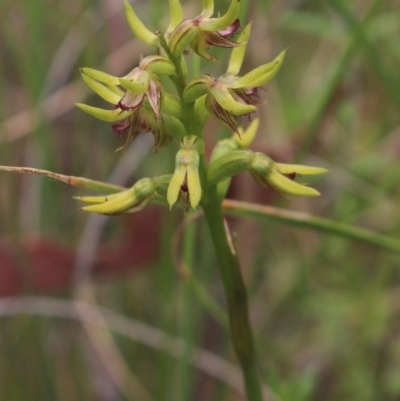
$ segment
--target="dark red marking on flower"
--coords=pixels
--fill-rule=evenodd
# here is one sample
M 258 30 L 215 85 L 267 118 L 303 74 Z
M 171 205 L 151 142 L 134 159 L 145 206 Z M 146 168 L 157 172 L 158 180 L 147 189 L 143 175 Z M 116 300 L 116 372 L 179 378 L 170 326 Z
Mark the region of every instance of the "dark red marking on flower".
M 121 99 L 117 105 L 117 107 L 118 107 L 125 111 L 130 110 L 132 110 L 139 107 L 143 102 L 145 94 L 138 95 L 134 93 L 131 91 L 127 91 Z
M 130 123 L 129 119 L 125 119 L 125 120 L 112 124 L 112 129 L 114 133 L 119 134 L 126 133 L 129 129 L 131 124 Z
M 241 27 L 239 19 L 236 19 L 231 25 L 221 30 L 217 31 L 219 35 L 220 35 L 223 37 L 228 37 L 234 35 L 237 31 L 241 29 Z
M 258 91 L 259 88 L 248 88 L 246 89 L 235 89 L 233 90 L 235 94 L 238 98 L 237 100 L 241 101 L 246 104 L 254 105 L 258 105 L 262 103 L 260 100 L 260 97 Z
M 156 118 L 160 118 L 161 114 L 162 90 L 161 91 L 162 85 L 154 80 L 150 80 L 149 83 L 148 88 L 146 93 L 148 101 L 155 114 Z
M 293 173 L 284 174 L 282 174 L 291 180 L 294 180 L 296 178 L 297 174 L 296 172 L 291 172 Z
M 225 48 L 231 48 L 240 46 L 240 43 L 234 41 L 223 36 L 218 32 L 203 32 L 202 34 L 205 42 L 209 47 L 211 46 L 215 46 Z

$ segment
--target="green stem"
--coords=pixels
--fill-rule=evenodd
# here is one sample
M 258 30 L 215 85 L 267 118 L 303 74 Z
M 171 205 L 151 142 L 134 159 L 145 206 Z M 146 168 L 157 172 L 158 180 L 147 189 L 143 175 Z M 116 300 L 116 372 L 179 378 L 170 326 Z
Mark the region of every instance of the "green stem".
M 202 189 L 202 205 L 204 213 L 216 253 L 219 268 L 227 300 L 229 322 L 229 326 L 234 349 L 243 373 L 248 401 L 263 401 L 261 386 L 257 369 L 253 336 L 249 320 L 247 292 L 244 283 L 238 258 L 235 251 L 230 243 L 225 227 L 221 200 L 218 196 L 216 185 L 209 186 L 207 180 L 207 167 L 204 156 L 202 154 L 199 171 Z M 186 128 L 191 135 L 201 136 L 202 127 L 198 124 L 194 108 L 194 103 L 185 102 L 183 98 L 183 92 L 186 85 L 180 57 L 172 55 L 164 38 L 160 35 L 160 42 L 170 60 L 175 65 L 176 76 L 173 80 L 181 100 Z
M 194 302 L 193 294 L 190 282 L 184 279 L 182 282 L 182 309 L 180 329 L 184 343 L 184 349 L 183 354 L 179 361 L 179 392 L 178 400 L 187 400 L 192 398 L 191 390 L 193 387 L 193 370 L 191 365 L 191 361 L 196 330 L 196 320 L 194 316 L 196 306 Z M 192 224 L 187 227 L 184 236 L 184 259 L 186 268 L 190 275 L 195 261 L 194 251 L 195 247 L 195 226 Z
M 204 183 L 204 178 L 206 171 L 206 165 L 203 157 L 201 165 L 204 191 L 202 205 L 206 221 L 209 228 L 216 254 L 225 292 L 226 293 L 230 330 L 234 349 L 243 372 L 247 396 L 249 401 L 262 401 L 262 392 L 256 364 L 254 341 L 249 319 L 247 293 L 243 279 L 237 254 L 229 240 L 229 233 L 226 232 L 221 204 L 216 190 L 216 186 L 208 187 Z

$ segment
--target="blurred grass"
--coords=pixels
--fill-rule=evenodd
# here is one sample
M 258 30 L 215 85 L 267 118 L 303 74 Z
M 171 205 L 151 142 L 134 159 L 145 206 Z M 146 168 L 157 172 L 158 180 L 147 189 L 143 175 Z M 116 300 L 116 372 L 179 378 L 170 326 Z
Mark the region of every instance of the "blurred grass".
M 324 196 L 315 200 L 281 200 L 267 189 L 259 189 L 246 176 L 236 178 L 230 195 L 239 199 L 280 206 L 383 233 L 400 239 L 400 162 L 400 85 L 399 66 L 400 5 L 394 0 L 353 1 L 261 0 L 246 3 L 248 19 L 253 21 L 253 31 L 243 72 L 271 59 L 283 48 L 289 47 L 287 58 L 276 80 L 269 84 L 260 113 L 262 123 L 257 148 L 284 162 L 300 159 L 306 163 L 326 166 L 331 173 L 316 185 Z M 230 218 L 250 293 L 252 317 L 263 379 L 282 401 L 400 400 L 399 257 L 367 244 L 272 222 Z M 154 400 L 234 400 L 243 398 L 226 384 L 192 366 L 190 351 L 196 344 L 235 363 L 226 330 L 201 303 L 189 283 L 177 274 L 171 254 L 171 238 L 181 218 L 180 212 L 163 210 L 160 221 L 161 249 L 156 261 L 120 277 L 89 277 L 90 281 L 56 291 L 54 297 L 98 303 L 140 322 L 145 322 L 185 341 L 179 358 L 114 333 L 119 356 L 111 349 L 105 334 L 114 331 L 111 323 L 94 333 L 75 321 L 20 313 L 0 319 L 0 397 L 6 400 L 110 400 L 143 399 L 136 378 Z M 118 0 L 29 1 L 0 1 L 0 13 L 7 17 L 0 27 L 0 94 L 0 150 L 1 164 L 53 169 L 57 172 L 105 181 L 118 166 L 122 153 L 113 153 L 118 144 L 107 125 L 94 120 L 71 107 L 74 100 L 102 104 L 84 90 L 77 69 L 85 65 L 121 75 L 149 50 L 132 39 Z M 88 222 L 70 197 L 78 192 L 53 181 L 1 174 L 0 233 L 17 258 L 20 271 L 32 274 L 19 245 L 33 236 L 48 237 L 68 246 L 75 255 Z M 199 219 L 181 241 L 181 252 L 197 280 L 221 306 L 225 305 L 207 229 Z M 125 167 L 128 182 L 143 176 L 172 171 L 173 151 L 163 150 L 157 155 L 149 154 L 134 172 Z M 137 1 L 139 11 L 153 29 L 165 26 L 166 3 Z M 123 218 L 116 218 L 103 224 L 99 237 L 117 243 L 124 238 Z M 53 102 L 52 113 L 40 106 L 49 95 L 73 82 L 77 97 L 63 97 L 71 106 Z M 219 74 L 224 65 L 224 52 L 218 52 L 223 64 L 201 65 L 207 72 Z M 33 112 L 33 122 L 23 118 L 17 123 L 6 123 L 23 111 Z M 206 137 L 212 146 L 218 127 L 211 122 Z M 189 13 L 199 11 L 199 1 L 185 1 Z M 129 52 L 116 53 L 112 61 L 107 56 L 130 42 Z M 229 1 L 216 1 L 216 10 L 225 11 Z M 137 253 L 143 243 L 131 243 Z M 70 42 L 65 42 L 72 29 L 75 34 Z M 96 297 L 86 296 L 89 288 Z

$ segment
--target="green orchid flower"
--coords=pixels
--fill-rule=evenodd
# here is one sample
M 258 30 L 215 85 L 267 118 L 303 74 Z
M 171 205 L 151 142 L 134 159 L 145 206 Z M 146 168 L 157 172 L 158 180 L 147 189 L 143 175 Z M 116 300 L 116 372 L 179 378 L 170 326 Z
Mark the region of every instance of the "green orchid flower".
M 183 95 L 185 100 L 189 102 L 200 100 L 204 96 L 204 107 L 226 126 L 233 131 L 238 133 L 237 122 L 243 116 L 248 116 L 257 110 L 257 106 L 261 103 L 258 93 L 258 89 L 275 77 L 283 61 L 286 51 L 282 51 L 272 62 L 263 65 L 251 71 L 243 76 L 238 76 L 239 71 L 243 60 L 245 47 L 247 41 L 250 34 L 250 26 L 249 24 L 239 38 L 244 43 L 243 48 L 233 49 L 227 73 L 217 78 L 207 75 L 203 75 L 191 81 L 186 87 Z
M 134 139 L 141 132 L 152 131 L 154 136 L 157 148 L 168 143 L 172 136 L 183 137 L 185 133 L 183 126 L 178 118 L 181 114 L 181 107 L 179 102 L 174 96 L 164 93 L 163 87 L 157 75 L 172 75 L 176 72 L 172 63 L 167 59 L 161 56 L 149 56 L 141 60 L 140 64 L 124 77 L 119 78 L 106 73 L 89 68 L 81 69 L 82 76 L 86 84 L 96 93 L 105 100 L 113 105 L 112 110 L 106 110 L 82 104 L 76 104 L 79 108 L 91 115 L 104 121 L 111 122 L 114 133 L 125 138 L 121 149 Z
M 306 185 L 293 181 L 297 175 L 316 175 L 323 174 L 327 172 L 325 168 L 292 164 L 277 163 L 263 153 L 243 149 L 233 150 L 233 149 L 228 152 L 223 152 L 220 157 L 214 157 L 209 167 L 208 174 L 208 184 L 215 185 L 226 180 L 235 175 L 245 171 L 249 171 L 253 178 L 259 185 L 271 187 L 279 193 L 298 196 L 304 196 L 311 197 L 321 195 L 318 191 Z
M 202 191 L 199 174 L 200 153 L 203 151 L 203 142 L 197 136 L 187 136 L 183 138 L 180 150 L 177 152 L 175 164 L 175 170 L 168 187 L 167 196 L 167 200 L 171 208 L 177 201 L 179 197 L 183 200 L 184 208 L 187 213 L 191 206 L 194 210 L 199 204 L 201 199 Z
M 172 54 L 176 56 L 180 55 L 190 46 L 195 53 L 208 60 L 216 60 L 213 56 L 208 53 L 208 49 L 212 46 L 227 48 L 232 48 L 241 45 L 229 38 L 241 27 L 238 19 L 240 8 L 240 0 L 232 0 L 229 8 L 225 15 L 218 18 L 211 18 L 214 12 L 214 0 L 203 0 L 203 9 L 201 14 L 194 18 L 181 20 L 182 16 L 182 11 L 179 2 L 170 0 L 171 22 L 167 31 L 168 41 L 168 45 Z

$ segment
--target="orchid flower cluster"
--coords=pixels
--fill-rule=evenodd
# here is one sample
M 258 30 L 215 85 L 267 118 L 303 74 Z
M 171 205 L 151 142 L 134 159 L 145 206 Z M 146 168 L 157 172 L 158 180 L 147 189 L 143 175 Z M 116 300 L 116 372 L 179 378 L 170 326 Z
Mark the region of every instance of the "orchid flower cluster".
M 125 139 L 120 150 L 142 133 L 152 131 L 155 151 L 168 145 L 172 141 L 179 141 L 180 148 L 176 155 L 174 173 L 139 180 L 133 187 L 121 192 L 106 196 L 86 196 L 76 198 L 89 204 L 82 210 L 104 214 L 115 214 L 139 211 L 153 201 L 163 199 L 172 207 L 178 200 L 182 201 L 186 212 L 199 206 L 206 186 L 216 185 L 221 199 L 225 196 L 231 177 L 247 170 L 258 184 L 270 187 L 281 193 L 302 196 L 319 196 L 319 191 L 294 181 L 295 175 L 314 175 L 326 172 L 324 168 L 276 163 L 264 154 L 248 150 L 258 129 L 258 119 L 254 119 L 245 130 L 239 125 L 246 117 L 250 117 L 261 103 L 258 90 L 275 77 L 285 57 L 285 51 L 281 52 L 275 59 L 243 75 L 240 72 L 251 30 L 250 24 L 243 28 L 239 24 L 240 0 L 232 0 L 229 8 L 224 15 L 214 18 L 214 0 L 202 0 L 203 10 L 197 17 L 184 19 L 180 0 L 169 0 L 170 14 L 170 23 L 165 33 L 150 31 L 139 19 L 128 1 L 124 0 L 126 16 L 132 31 L 139 39 L 154 49 L 155 54 L 142 58 L 138 66 L 122 78 L 89 68 L 80 69 L 86 84 L 98 95 L 112 105 L 109 109 L 102 109 L 83 104 L 76 104 L 80 109 L 101 120 L 111 123 L 112 131 Z M 216 59 L 208 51 L 213 46 L 232 49 L 227 72 L 219 77 L 204 74 L 189 80 L 185 57 L 190 51 L 211 62 Z M 232 132 L 232 137 L 218 142 L 207 165 L 204 157 L 203 128 L 212 115 Z M 176 88 L 176 93 L 169 93 L 164 86 L 165 79 L 170 79 Z M 202 162 L 206 166 L 202 174 L 200 167 Z

